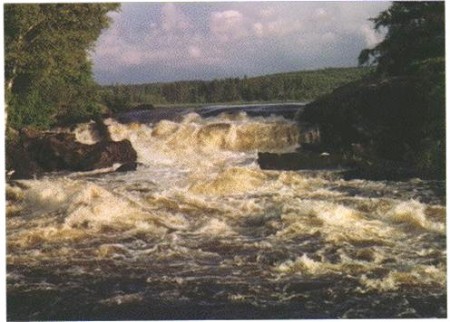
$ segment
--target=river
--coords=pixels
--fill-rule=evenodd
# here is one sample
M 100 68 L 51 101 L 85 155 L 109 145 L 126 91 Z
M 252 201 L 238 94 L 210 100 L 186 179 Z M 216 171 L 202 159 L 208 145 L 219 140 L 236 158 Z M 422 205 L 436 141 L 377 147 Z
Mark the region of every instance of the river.
M 97 171 L 86 173 L 54 173 L 35 180 L 21 180 L 7 185 L 7 314 L 9 320 L 117 320 L 368 318 L 446 317 L 446 229 L 445 182 L 414 179 L 403 182 L 352 180 L 344 181 L 337 171 L 262 171 L 256 162 L 257 152 L 290 152 L 299 147 L 298 127 L 291 117 L 303 104 L 240 107 L 232 106 L 209 107 L 195 110 L 175 109 L 131 113 L 105 121 L 114 140 L 129 139 L 138 153 L 138 171 L 123 173 Z M 74 130 L 79 141 L 88 144 L 96 142 L 87 124 L 81 124 Z

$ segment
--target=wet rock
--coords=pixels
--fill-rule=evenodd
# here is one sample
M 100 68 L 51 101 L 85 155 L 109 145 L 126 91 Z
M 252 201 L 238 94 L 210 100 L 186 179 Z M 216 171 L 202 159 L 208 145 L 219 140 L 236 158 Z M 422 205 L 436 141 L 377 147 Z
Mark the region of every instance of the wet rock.
M 7 169 L 12 171 L 11 179 L 27 179 L 45 172 L 66 170 L 71 171 L 89 171 L 102 168 L 110 167 L 117 163 L 124 164 L 128 164 L 127 168 L 132 169 L 131 164 L 135 163 L 137 158 L 137 154 L 129 140 L 118 141 L 104 140 L 92 145 L 83 144 L 76 141 L 75 135 L 71 133 L 63 133 L 41 132 L 30 129 L 23 129 L 20 133 L 20 139 L 10 144 L 7 150 L 7 158 L 9 162 Z M 108 138 L 105 128 L 103 130 L 103 138 Z
M 99 137 L 99 141 L 112 141 L 111 135 L 110 135 L 108 127 L 104 122 L 102 118 L 100 117 L 96 117 L 94 121 L 95 123 L 94 122 L 95 125 L 93 131 L 95 131 L 97 134 L 98 139 Z
M 75 135 L 70 133 L 42 133 L 36 136 L 35 135 L 29 136 L 27 132 L 23 132 L 22 144 L 28 153 L 31 159 L 37 163 L 44 171 L 71 170 L 79 170 L 77 165 L 81 160 L 85 152 L 84 145 L 75 141 Z
M 21 144 L 15 143 L 6 143 L 6 160 L 7 178 L 8 180 L 25 179 L 30 179 L 37 175 L 42 174 L 43 170 L 36 161 L 32 160 L 29 154 Z
M 357 159 L 337 153 L 330 154 L 326 152 L 315 152 L 301 149 L 301 151 L 290 153 L 284 153 L 280 154 L 274 153 L 258 153 L 258 163 L 261 169 L 268 170 L 305 170 L 340 169 L 344 170 L 340 174 L 344 180 L 349 180 L 360 179 L 378 181 L 386 180 L 395 181 L 403 181 L 420 176 L 416 171 L 404 162 L 378 159 Z
M 298 151 L 300 152 L 284 153 L 280 154 L 276 153 L 258 153 L 258 159 L 257 161 L 261 169 L 272 170 L 305 170 L 309 169 L 313 170 L 318 169 L 330 169 L 343 167 L 347 165 L 347 161 L 342 157 L 338 155 L 332 155 L 321 153 L 316 153 L 309 151 Z
M 82 155 L 81 161 L 74 165 L 79 167 L 79 171 L 87 171 L 102 168 L 110 167 L 116 163 L 126 164 L 135 162 L 137 158 L 137 154 L 130 141 L 126 140 L 116 142 L 114 141 L 106 141 L 97 143 L 93 145 L 83 147 L 87 150 L 77 150 L 77 156 Z
M 319 144 L 321 140 L 320 130 L 318 126 L 316 125 L 305 122 L 298 122 L 299 134 L 299 141 L 302 146 L 305 144 L 310 145 L 315 144 Z
M 412 168 L 407 166 L 404 162 L 399 162 L 387 160 L 379 160 L 372 162 L 358 162 L 353 168 L 348 170 L 343 173 L 344 180 L 360 179 L 376 181 L 388 180 L 393 181 L 404 181 L 419 176 L 419 173 Z
M 136 162 L 131 162 L 123 164 L 118 168 L 117 167 L 116 172 L 122 172 L 135 171 L 137 168 L 138 163 Z

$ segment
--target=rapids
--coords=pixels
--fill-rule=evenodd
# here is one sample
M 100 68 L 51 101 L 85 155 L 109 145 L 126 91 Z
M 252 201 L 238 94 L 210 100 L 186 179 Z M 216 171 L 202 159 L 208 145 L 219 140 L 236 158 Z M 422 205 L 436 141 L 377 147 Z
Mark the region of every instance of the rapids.
M 176 117 L 121 123 L 111 118 L 105 121 L 114 140 L 129 139 L 138 153 L 138 171 L 126 173 L 106 173 L 101 170 L 85 173 L 54 173 L 35 180 L 21 180 L 7 185 L 7 312 L 9 320 L 30 320 L 201 319 L 445 317 L 446 313 L 446 213 L 443 183 L 416 179 L 405 182 L 342 181 L 337 171 L 262 171 L 256 163 L 257 152 L 294 151 L 301 143 L 297 124 L 279 114 L 249 115 L 243 109 L 229 113 L 223 108 L 210 109 L 211 113 L 179 112 Z M 80 142 L 91 144 L 97 141 L 88 124 L 81 124 L 74 130 Z

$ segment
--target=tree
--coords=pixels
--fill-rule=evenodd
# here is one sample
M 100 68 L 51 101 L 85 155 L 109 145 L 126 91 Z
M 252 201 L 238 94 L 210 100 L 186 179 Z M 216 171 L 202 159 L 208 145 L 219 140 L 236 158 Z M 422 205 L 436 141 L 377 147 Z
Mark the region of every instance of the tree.
M 48 127 L 59 118 L 78 118 L 96 111 L 94 82 L 92 78 L 91 64 L 88 55 L 101 31 L 109 25 L 111 19 L 106 15 L 109 11 L 119 9 L 119 4 L 82 3 L 78 4 L 6 4 L 4 8 L 5 52 L 5 89 L 8 111 L 8 124 L 16 128 L 28 125 L 33 125 L 41 127 Z
M 396 2 L 388 9 L 372 20 L 377 30 L 384 27 L 388 29 L 385 39 L 372 49 L 363 50 L 359 58 L 361 64 L 372 59 L 378 64 L 377 68 L 378 76 L 401 76 L 411 84 L 403 94 L 395 94 L 397 101 L 408 98 L 415 97 L 407 104 L 397 104 L 396 110 L 401 110 L 401 121 L 392 124 L 389 129 L 399 137 L 404 137 L 400 141 L 404 147 L 395 146 L 396 151 L 404 151 L 404 159 L 408 160 L 419 170 L 423 173 L 432 173 L 439 177 L 445 177 L 445 11 L 444 2 L 418 2 Z M 386 115 L 392 119 L 393 107 Z
M 374 22 L 374 26 L 377 31 L 387 27 L 387 33 L 385 39 L 372 49 L 365 49 L 360 53 L 359 60 L 359 64 L 366 64 L 371 62 L 377 64 L 377 71 L 379 74 L 392 75 L 403 75 L 411 72 L 415 65 L 427 60 L 445 56 L 445 17 L 444 2 L 429 2 L 416 1 L 412 2 L 396 2 L 388 9 L 380 13 L 377 18 L 369 19 Z

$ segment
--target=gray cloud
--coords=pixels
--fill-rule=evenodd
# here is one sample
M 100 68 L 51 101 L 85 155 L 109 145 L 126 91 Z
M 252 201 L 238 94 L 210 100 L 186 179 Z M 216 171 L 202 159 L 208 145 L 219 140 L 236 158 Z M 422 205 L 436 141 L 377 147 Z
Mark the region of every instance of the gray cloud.
M 121 12 L 112 14 L 114 22 L 110 28 L 104 31 L 98 41 L 93 57 L 95 78 L 102 84 L 113 83 L 143 83 L 147 82 L 251 76 L 270 73 L 330 67 L 355 66 L 360 49 L 372 46 L 382 39 L 382 35 L 375 33 L 368 18 L 373 17 L 388 7 L 390 2 L 278 2 L 160 3 L 123 3 Z

